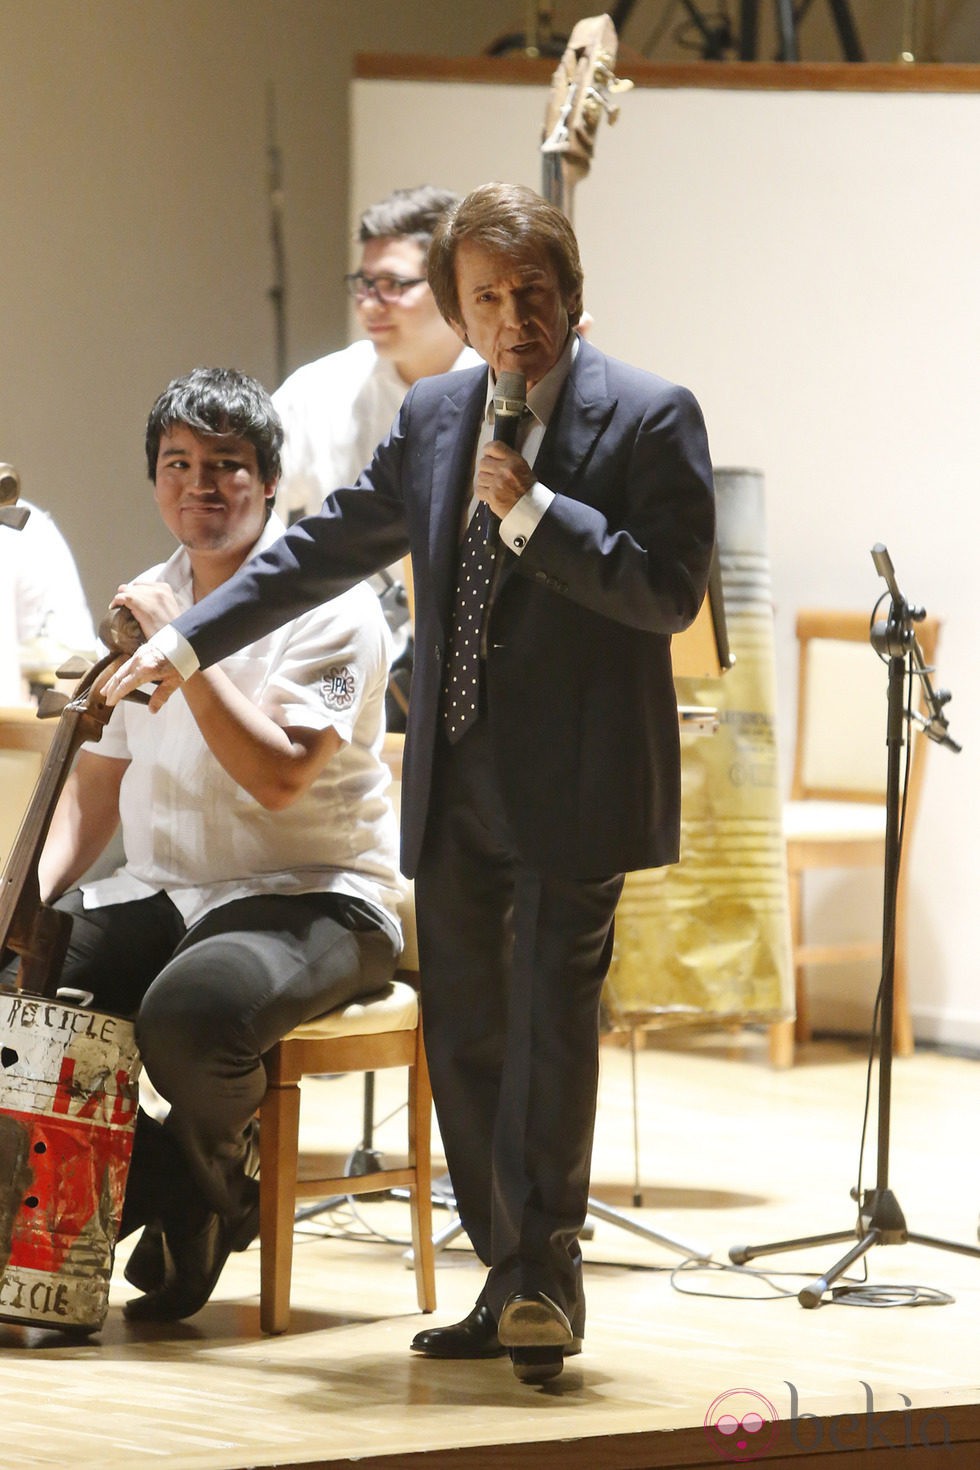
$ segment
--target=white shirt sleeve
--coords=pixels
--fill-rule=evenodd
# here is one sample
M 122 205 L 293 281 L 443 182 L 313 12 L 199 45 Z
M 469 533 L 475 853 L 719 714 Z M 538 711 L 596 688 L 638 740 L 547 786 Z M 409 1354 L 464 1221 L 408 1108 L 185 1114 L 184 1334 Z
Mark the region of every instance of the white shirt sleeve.
M 501 520 L 499 529 L 501 538 L 511 550 L 520 555 L 555 497 L 554 493 L 537 480 L 530 489 Z
M 184 681 L 189 678 L 200 668 L 198 657 L 190 644 L 173 625 L 169 624 L 153 635 L 147 642 L 146 647 L 158 652 L 170 661 Z
M 276 651 L 261 688 L 252 696 L 262 711 L 282 727 L 334 728 L 344 741 L 352 740 L 366 700 L 384 691 L 391 654 L 390 637 L 376 596 L 362 583 L 353 589 L 284 626 L 279 635 L 271 635 Z

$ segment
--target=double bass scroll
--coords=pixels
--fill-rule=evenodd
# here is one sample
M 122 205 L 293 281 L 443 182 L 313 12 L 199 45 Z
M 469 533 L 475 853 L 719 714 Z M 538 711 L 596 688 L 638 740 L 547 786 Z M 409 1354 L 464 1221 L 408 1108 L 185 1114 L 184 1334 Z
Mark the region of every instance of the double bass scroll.
M 53 995 L 62 969 L 70 932 L 70 918 L 39 899 L 38 865 L 53 813 L 81 744 L 98 741 L 112 712 L 106 705 L 103 691 L 108 681 L 144 638 L 137 622 L 126 608 L 113 608 L 100 628 L 100 636 L 110 651 L 83 675 L 69 698 L 47 691 L 38 710 L 40 719 L 60 714 L 59 722 L 29 804 L 0 877 L 0 952 L 11 951 L 19 957 L 16 988 L 43 996 Z M 58 672 L 61 677 L 79 673 L 73 662 Z
M 542 155 L 542 195 L 573 220 L 572 201 L 575 186 L 586 176 L 591 165 L 599 123 L 604 115 L 614 124 L 620 112 L 614 98 L 632 89 L 633 81 L 617 78 L 614 71 L 618 47 L 617 33 L 610 17 L 604 14 L 579 21 L 573 29 L 565 51 L 552 77 L 540 151 Z

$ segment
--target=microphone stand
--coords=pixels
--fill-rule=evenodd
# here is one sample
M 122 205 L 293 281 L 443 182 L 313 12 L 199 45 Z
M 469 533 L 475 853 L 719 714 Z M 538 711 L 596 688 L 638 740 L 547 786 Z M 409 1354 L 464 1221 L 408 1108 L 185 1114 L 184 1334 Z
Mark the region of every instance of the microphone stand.
M 928 718 L 915 716 L 927 737 L 957 753 L 960 748 L 949 735 L 942 709 L 952 696 L 946 691 L 934 691 L 915 635 L 914 623 L 925 616 L 924 610 L 910 607 L 900 592 L 887 549 L 879 542 L 871 552 L 877 572 L 886 582 L 891 601 L 887 622 L 874 622 L 871 633 L 872 646 L 888 662 L 886 815 L 878 1105 L 877 1179 L 875 1187 L 860 1194 L 856 1188 L 851 1196 L 860 1203 L 855 1229 L 751 1246 L 735 1246 L 729 1250 L 730 1261 L 739 1266 L 759 1256 L 848 1240 L 856 1236 L 856 1243 L 822 1276 L 802 1287 L 797 1298 L 805 1308 L 818 1308 L 832 1283 L 873 1246 L 912 1242 L 980 1258 L 980 1247 L 953 1242 L 910 1231 L 896 1196 L 889 1186 L 889 1158 L 894 996 L 895 921 L 901 848 L 901 751 L 905 720 L 904 680 L 907 660 L 921 681 Z

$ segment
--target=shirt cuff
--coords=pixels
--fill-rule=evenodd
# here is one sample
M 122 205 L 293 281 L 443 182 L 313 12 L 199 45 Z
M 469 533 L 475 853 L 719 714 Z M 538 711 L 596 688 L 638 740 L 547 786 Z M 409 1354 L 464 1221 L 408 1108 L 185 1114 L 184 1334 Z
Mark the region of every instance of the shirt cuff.
M 147 642 L 147 647 L 161 654 L 171 662 L 183 680 L 189 679 L 200 667 L 199 660 L 192 646 L 174 625 L 170 624 L 157 631 Z
M 554 493 L 536 480 L 530 490 L 522 496 L 500 522 L 500 535 L 505 544 L 517 554 L 521 554 L 555 497 Z

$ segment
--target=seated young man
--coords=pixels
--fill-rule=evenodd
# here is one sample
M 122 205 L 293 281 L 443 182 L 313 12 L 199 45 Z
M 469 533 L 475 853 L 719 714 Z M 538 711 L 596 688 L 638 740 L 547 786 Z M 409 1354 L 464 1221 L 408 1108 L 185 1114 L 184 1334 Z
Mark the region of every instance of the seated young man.
M 385 792 L 389 777 L 380 757 L 390 641 L 377 597 L 362 583 L 190 680 L 160 714 L 132 702 L 117 707 L 99 743 L 84 747 L 57 807 L 39 869 L 42 898 L 72 913 L 74 929 L 60 984 L 91 991 L 95 1008 L 135 1016 L 138 1042 L 148 1078 L 171 1107 L 163 1125 L 140 1114 L 121 1233 L 146 1226 L 127 1266 L 126 1276 L 146 1293 L 125 1305 L 131 1320 L 172 1320 L 193 1314 L 207 1301 L 231 1249 L 243 1249 L 258 1231 L 254 1117 L 265 1092 L 263 1053 L 291 1028 L 355 997 L 375 992 L 390 980 L 400 946 L 396 823 Z M 147 637 L 226 579 L 284 530 L 272 509 L 280 470 L 281 422 L 258 383 L 231 370 L 199 369 L 169 384 L 150 412 L 146 437 L 147 464 L 161 518 L 180 544 L 168 562 L 121 586 L 113 602 L 131 609 Z M 73 888 L 122 822 L 125 862 L 111 877 Z

